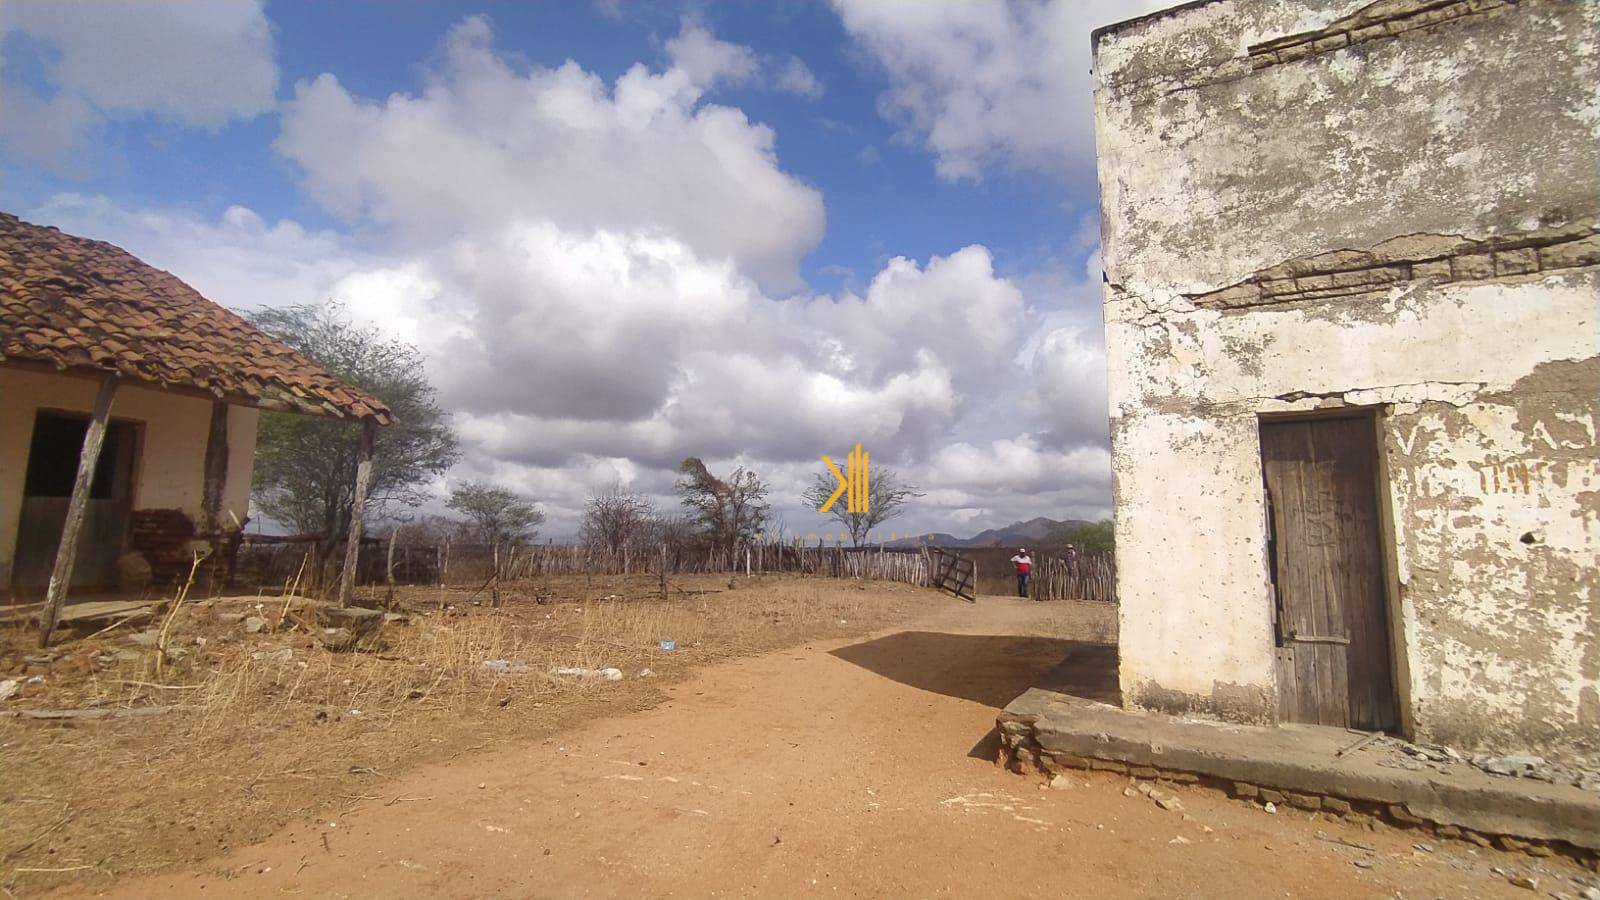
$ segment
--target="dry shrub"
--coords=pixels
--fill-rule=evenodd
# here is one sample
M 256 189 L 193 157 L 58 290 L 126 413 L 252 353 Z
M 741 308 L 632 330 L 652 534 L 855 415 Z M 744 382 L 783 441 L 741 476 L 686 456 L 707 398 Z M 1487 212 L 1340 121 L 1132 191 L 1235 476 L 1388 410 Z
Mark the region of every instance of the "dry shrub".
M 303 630 L 288 628 L 246 635 L 236 614 L 258 614 L 273 626 L 292 624 L 278 598 L 189 602 L 170 623 L 170 657 L 158 668 L 160 650 L 129 643 L 126 628 L 64 646 L 46 667 L 25 660 L 37 652 L 31 629 L 0 635 L 0 663 L 11 678 L 44 669 L 45 683 L 26 686 L 6 709 L 171 706 L 163 715 L 68 725 L 0 718 L 0 884 L 13 893 L 35 892 L 73 880 L 140 873 L 196 862 L 265 836 L 293 819 L 385 797 L 385 782 L 408 768 L 508 741 L 548 735 L 581 719 L 653 705 L 664 697 L 659 686 L 697 664 L 787 646 L 807 639 L 859 635 L 903 619 L 940 599 L 931 592 L 898 584 L 773 577 L 731 581 L 725 576 L 679 577 L 665 603 L 654 578 L 613 576 L 505 586 L 503 608 L 472 605 L 468 591 L 405 588 L 397 599 L 413 612 L 410 624 L 385 626 L 379 646 L 364 653 L 330 653 Z M 621 668 L 622 681 L 554 676 L 557 667 Z M 489 660 L 506 660 L 508 672 L 485 667 Z M 660 649 L 663 639 L 677 642 L 674 652 Z

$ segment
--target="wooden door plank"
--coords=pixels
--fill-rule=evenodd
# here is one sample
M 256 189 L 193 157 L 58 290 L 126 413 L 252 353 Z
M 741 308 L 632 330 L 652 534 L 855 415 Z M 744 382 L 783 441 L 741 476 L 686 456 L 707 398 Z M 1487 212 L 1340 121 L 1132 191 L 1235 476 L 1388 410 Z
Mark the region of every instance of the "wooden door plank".
M 1399 715 L 1391 664 L 1381 538 L 1377 516 L 1376 441 L 1373 419 L 1362 417 L 1262 423 L 1261 434 L 1263 475 L 1273 499 L 1274 558 L 1281 600 L 1279 636 L 1285 644 L 1276 659 L 1280 691 L 1279 713 L 1293 720 L 1378 730 L 1395 726 Z

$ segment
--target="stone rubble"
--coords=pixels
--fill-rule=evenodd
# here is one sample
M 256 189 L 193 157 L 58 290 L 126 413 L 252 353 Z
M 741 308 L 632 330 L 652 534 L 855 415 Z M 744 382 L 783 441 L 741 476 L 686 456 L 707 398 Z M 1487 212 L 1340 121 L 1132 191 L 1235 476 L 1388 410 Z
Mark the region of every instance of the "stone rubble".
M 1395 737 L 1386 736 L 1374 742 L 1372 748 L 1391 750 L 1391 758 L 1379 761 L 1380 765 L 1414 771 L 1429 768 L 1443 772 L 1451 765 L 1469 765 L 1491 775 L 1522 778 L 1556 784 L 1571 785 L 1595 793 L 1600 793 L 1600 767 L 1555 762 L 1533 754 L 1510 754 L 1502 755 L 1480 754 L 1469 757 L 1449 747 L 1411 743 Z

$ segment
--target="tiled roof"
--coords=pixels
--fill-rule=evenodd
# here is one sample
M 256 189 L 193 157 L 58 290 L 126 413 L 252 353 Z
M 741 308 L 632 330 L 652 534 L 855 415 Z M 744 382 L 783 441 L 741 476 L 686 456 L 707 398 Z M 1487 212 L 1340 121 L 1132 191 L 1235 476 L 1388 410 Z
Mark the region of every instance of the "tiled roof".
M 131 379 L 166 388 L 200 389 L 235 403 L 328 416 L 390 420 L 389 411 L 376 397 L 342 382 L 310 360 L 205 297 L 175 276 L 146 264 L 115 245 L 70 235 L 0 212 L 0 360 L 44 362 L 61 369 L 114 370 Z

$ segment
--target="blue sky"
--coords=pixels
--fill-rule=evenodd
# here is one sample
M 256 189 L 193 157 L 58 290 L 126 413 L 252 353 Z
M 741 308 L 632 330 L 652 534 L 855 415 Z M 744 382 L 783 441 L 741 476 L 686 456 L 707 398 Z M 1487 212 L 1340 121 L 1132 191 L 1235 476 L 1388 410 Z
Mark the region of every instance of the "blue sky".
M 23 0 L 0 10 L 0 81 L 8 114 L 0 125 L 0 189 L 6 211 L 119 243 L 234 308 L 339 297 L 356 317 L 388 326 L 426 352 L 469 451 L 450 481 L 482 476 L 513 485 L 546 505 L 555 534 L 571 527 L 586 491 L 621 480 L 670 504 L 671 461 L 689 452 L 767 473 L 788 528 L 803 533 L 823 526 L 794 499 L 821 452 L 841 454 L 857 439 L 929 492 L 896 529 L 966 531 L 1036 515 L 1096 517 L 1108 512 L 1087 32 L 1154 4 L 1063 0 L 943 4 L 841 0 L 837 3 L 179 3 L 37 4 Z M 475 391 L 485 380 L 514 382 L 518 391 Z

